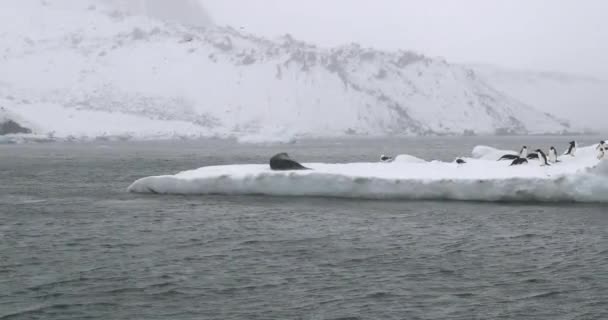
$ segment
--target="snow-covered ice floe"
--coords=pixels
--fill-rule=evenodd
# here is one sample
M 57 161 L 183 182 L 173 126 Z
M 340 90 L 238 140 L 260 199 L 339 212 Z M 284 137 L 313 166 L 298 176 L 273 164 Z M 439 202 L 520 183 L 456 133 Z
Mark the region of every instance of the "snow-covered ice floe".
M 147 177 L 136 181 L 127 189 L 131 192 L 165 194 L 202 194 L 297 196 L 312 196 L 375 199 L 413 199 L 489 201 L 582 202 L 608 202 L 608 160 L 599 160 L 595 145 L 579 149 L 575 157 L 567 156 L 560 157 L 561 162 L 542 167 L 539 160 L 531 160 L 528 165 L 510 166 L 510 161 L 495 161 L 505 152 L 488 147 L 475 147 L 473 158 L 464 158 L 467 164 L 460 164 L 436 161 L 422 162 L 416 157 L 402 156 L 401 160 L 388 163 L 347 163 L 343 164 L 309 163 L 303 164 L 313 170 L 293 171 L 272 171 L 267 164 L 230 165 L 205 167 L 172 175 Z

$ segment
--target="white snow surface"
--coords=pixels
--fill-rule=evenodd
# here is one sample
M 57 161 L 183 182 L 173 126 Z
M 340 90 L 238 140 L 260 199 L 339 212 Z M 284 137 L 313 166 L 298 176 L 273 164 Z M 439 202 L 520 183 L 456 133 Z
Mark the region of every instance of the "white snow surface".
M 598 160 L 594 145 L 579 149 L 576 157 L 564 156 L 560 158 L 561 162 L 548 166 L 541 166 L 539 161 L 531 161 L 528 165 L 510 166 L 508 161 L 496 161 L 496 157 L 489 159 L 464 158 L 468 163 L 461 165 L 439 161 L 425 162 L 413 161 L 382 163 L 346 163 L 340 164 L 318 163 L 303 163 L 313 170 L 295 171 L 272 171 L 267 164 L 248 164 L 205 167 L 172 175 L 147 177 L 136 181 L 128 188 L 129 192 L 168 194 L 204 194 L 298 196 L 310 196 L 379 199 L 415 199 L 489 201 L 585 202 L 608 202 L 608 160 Z M 503 151 L 484 147 L 486 157 L 490 154 L 501 155 Z M 417 159 L 409 156 L 405 159 Z
M 512 150 L 502 150 L 487 146 L 476 146 L 472 152 L 472 156 L 474 159 L 489 160 L 497 160 L 502 156 L 508 154 L 514 155 L 518 155 L 520 153 Z
M 203 27 L 208 27 L 213 24 L 208 14 L 202 5 L 201 0 L 104 0 L 104 2 L 121 11 L 133 14 L 141 15 L 167 21 L 173 21 L 188 25 Z M 82 0 L 77 0 L 81 2 Z
M 516 70 L 483 65 L 470 66 L 480 78 L 498 90 L 514 98 L 539 110 L 551 113 L 559 117 L 569 120 L 572 126 L 571 131 L 579 131 L 589 130 L 601 132 L 606 132 L 606 122 L 608 118 L 607 106 L 608 96 L 608 81 L 587 76 L 563 73 Z
M 403 154 L 401 155 L 397 155 L 392 162 L 405 163 L 425 163 L 426 161 L 417 157 L 411 155 Z
M 295 40 L 288 35 L 272 40 L 261 38 L 229 28 L 199 27 L 158 16 L 157 0 L 132 1 L 122 0 L 2 0 L 0 6 L 0 105 L 30 123 L 36 134 L 53 134 L 56 138 L 112 136 L 166 138 L 181 137 L 234 137 L 244 142 L 290 141 L 297 137 L 328 137 L 348 135 L 397 135 L 462 134 L 466 129 L 479 134 L 501 132 L 524 133 L 561 132 L 567 128 L 566 122 L 521 103 L 498 91 L 479 78 L 468 68 L 407 51 L 386 52 L 353 44 L 334 48 L 321 48 Z M 194 1 L 171 1 L 176 12 L 189 12 Z M 118 4 L 130 4 L 126 10 L 144 15 L 130 15 L 116 9 Z

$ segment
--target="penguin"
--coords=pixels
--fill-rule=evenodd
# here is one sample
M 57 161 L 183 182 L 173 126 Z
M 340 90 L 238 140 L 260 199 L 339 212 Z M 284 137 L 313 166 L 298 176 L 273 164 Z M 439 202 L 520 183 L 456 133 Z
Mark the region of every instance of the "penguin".
M 380 157 L 380 161 L 383 162 L 391 162 L 395 159 L 393 157 L 387 156 L 383 154 Z
M 561 161 L 558 160 L 557 152 L 554 146 L 552 146 L 550 147 L 549 156 L 549 161 L 553 163 L 557 163 Z
M 520 157 L 512 161 L 513 162 L 509 165 L 512 166 L 526 164 L 528 163 L 528 160 L 525 158 Z
M 520 158 L 518 157 L 520 156 L 516 155 L 507 154 L 502 156 L 496 161 L 509 160 L 514 160 Z
M 576 141 L 573 141 L 569 142 L 569 147 L 565 154 L 563 155 L 569 155 L 574 157 L 575 156 L 576 148 Z
M 520 155 L 516 155 L 508 154 L 504 155 L 498 159 L 498 161 L 505 160 L 515 160 L 519 158 L 526 158 L 528 154 L 527 153 L 527 146 L 523 146 L 519 154 Z
M 530 153 L 529 155 L 528 153 L 527 159 L 530 160 L 535 159 L 539 159 L 539 154 L 537 153 Z
M 540 161 L 541 159 L 541 166 L 550 166 L 550 164 L 548 162 L 546 154 L 540 149 L 538 149 L 534 151 L 538 154 Z
M 523 146 L 520 152 L 520 157 L 523 158 L 527 158 L 528 154 L 527 146 Z
M 606 151 L 608 148 L 606 147 L 600 147 L 599 150 L 598 157 L 597 155 L 598 160 L 602 160 L 605 156 Z
M 466 161 L 462 159 L 459 158 L 454 161 L 458 164 L 466 164 Z
M 600 142 L 596 148 L 596 150 L 601 150 L 601 149 L 606 147 L 606 141 L 600 141 Z

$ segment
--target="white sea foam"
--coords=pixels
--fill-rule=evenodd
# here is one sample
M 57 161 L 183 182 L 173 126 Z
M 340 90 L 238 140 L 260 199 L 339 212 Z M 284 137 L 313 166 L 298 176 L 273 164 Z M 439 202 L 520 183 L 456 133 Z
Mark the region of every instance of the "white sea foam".
M 208 194 L 249 195 L 258 194 L 280 196 L 314 196 L 377 199 L 418 199 L 488 201 L 594 202 L 608 202 L 608 161 L 596 159 L 595 145 L 580 149 L 576 157 L 561 157 L 562 162 L 549 166 L 541 166 L 539 161 L 532 160 L 528 165 L 510 167 L 509 162 L 497 161 L 495 157 L 489 158 L 489 154 L 501 154 L 502 151 L 486 147 L 484 155 L 489 159 L 464 158 L 468 162 L 463 165 L 436 161 L 428 162 L 412 161 L 385 163 L 351 163 L 343 164 L 309 163 L 304 165 L 314 170 L 277 172 L 272 170 L 265 164 L 234 165 L 205 167 L 172 175 L 148 177 L 136 181 L 127 189 L 131 192 L 169 194 Z M 405 160 L 412 156 L 403 156 Z

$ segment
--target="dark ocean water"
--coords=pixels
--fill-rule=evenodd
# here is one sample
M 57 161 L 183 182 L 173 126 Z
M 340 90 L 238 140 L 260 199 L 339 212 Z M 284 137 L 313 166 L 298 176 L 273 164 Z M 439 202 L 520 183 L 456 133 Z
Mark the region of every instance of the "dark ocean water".
M 242 146 L 219 141 L 24 145 L 0 146 L 0 319 L 582 319 L 608 319 L 608 207 L 598 204 L 567 204 L 364 201 L 348 199 L 204 196 L 158 196 L 129 194 L 124 191 L 131 182 L 143 176 L 173 173 L 206 165 L 234 163 L 263 163 L 277 151 L 287 151 L 297 160 L 329 162 L 375 161 L 380 153 L 408 153 L 428 159 L 448 159 L 467 154 L 478 143 L 518 150 L 522 143 L 541 146 L 566 144 L 568 137 L 500 138 L 474 137 L 379 140 L 310 141 L 284 146 Z M 581 144 L 596 142 L 595 137 L 579 140 Z

